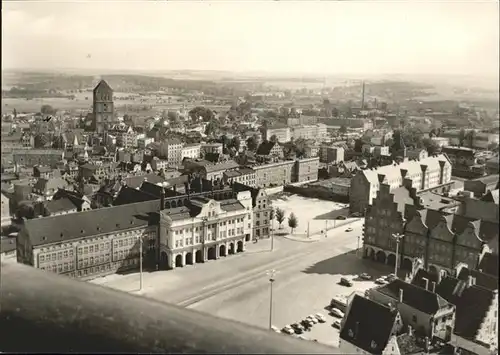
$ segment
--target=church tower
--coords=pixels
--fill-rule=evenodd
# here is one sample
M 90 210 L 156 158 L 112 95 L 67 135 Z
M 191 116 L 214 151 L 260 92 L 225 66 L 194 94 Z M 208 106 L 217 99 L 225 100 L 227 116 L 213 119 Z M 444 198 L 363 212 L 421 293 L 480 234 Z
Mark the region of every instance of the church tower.
M 93 91 L 93 120 L 92 125 L 93 130 L 99 134 L 105 133 L 115 122 L 114 113 L 113 95 L 113 91 L 111 87 L 102 79 L 98 84 Z

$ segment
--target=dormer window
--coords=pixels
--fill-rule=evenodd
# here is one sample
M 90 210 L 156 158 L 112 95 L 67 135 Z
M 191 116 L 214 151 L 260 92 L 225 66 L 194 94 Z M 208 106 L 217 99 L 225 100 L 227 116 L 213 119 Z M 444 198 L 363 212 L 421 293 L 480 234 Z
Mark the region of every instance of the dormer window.
M 377 347 L 377 343 L 376 342 L 372 340 L 371 344 L 371 348 L 374 349 L 378 348 Z
M 349 337 L 354 338 L 354 333 L 352 329 L 349 329 L 348 332 Z

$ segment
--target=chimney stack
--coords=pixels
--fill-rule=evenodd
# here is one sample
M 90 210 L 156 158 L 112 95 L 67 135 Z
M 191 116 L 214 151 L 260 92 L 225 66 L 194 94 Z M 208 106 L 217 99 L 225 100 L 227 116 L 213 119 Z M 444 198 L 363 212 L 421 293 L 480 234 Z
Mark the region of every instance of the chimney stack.
M 355 329 L 354 338 L 356 339 L 358 337 L 359 327 L 359 322 L 356 322 L 355 325 Z
M 429 279 L 424 277 L 421 279 L 425 281 L 425 289 L 428 290 L 429 286 Z
M 160 199 L 160 210 L 166 209 L 165 208 L 165 191 L 163 187 L 161 188 Z
M 399 303 L 403 303 L 403 289 L 399 289 Z
M 413 329 L 409 324 L 408 326 L 408 335 L 411 336 L 413 335 Z
M 432 281 L 432 292 L 435 293 L 436 283 L 435 281 Z
M 468 277 L 468 285 L 469 287 L 475 285 L 476 282 L 474 281 L 476 281 L 474 277 L 470 275 Z

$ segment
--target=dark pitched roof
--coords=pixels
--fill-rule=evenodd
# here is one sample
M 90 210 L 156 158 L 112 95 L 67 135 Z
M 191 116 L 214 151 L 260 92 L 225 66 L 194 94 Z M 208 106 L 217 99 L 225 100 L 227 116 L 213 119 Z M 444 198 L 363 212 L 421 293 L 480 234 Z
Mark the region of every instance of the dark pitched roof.
M 34 189 L 44 191 L 52 189 L 55 191 L 60 188 L 64 188 L 69 185 L 68 184 L 64 179 L 60 178 L 53 178 L 49 179 L 39 178 L 34 187 Z
M 64 211 L 68 211 L 76 209 L 76 207 L 74 203 L 68 198 L 60 198 L 62 199 L 52 200 L 44 202 L 44 206 L 46 210 L 50 213 L 56 213 Z
M 498 254 L 489 253 L 485 253 L 481 259 L 478 269 L 482 270 L 483 273 L 495 276 L 498 278 L 499 257 Z
M 475 339 L 478 331 L 480 328 L 493 301 L 494 293 L 492 291 L 482 287 L 474 285 L 465 289 L 462 293 L 461 296 L 456 298 L 453 303 L 456 305 L 456 316 L 454 333 L 468 339 Z
M 274 142 L 268 141 L 264 141 L 266 142 L 262 142 L 259 146 L 256 153 L 258 155 L 269 155 L 276 143 Z
M 348 313 L 345 317 L 345 321 L 340 333 L 340 338 L 372 354 L 382 354 L 391 335 L 396 319 L 398 313 L 386 306 L 358 295 L 354 295 Z M 376 320 L 376 326 L 374 326 L 374 320 Z
M 144 175 L 132 176 L 124 178 L 124 180 L 127 186 L 134 188 L 139 188 L 142 184 L 143 182 L 147 180 L 149 182 L 154 184 L 161 183 L 165 182 L 165 179 L 158 175 L 154 174 L 146 174 L 148 175 Z
M 124 186 L 119 192 L 113 202 L 113 205 L 116 206 L 140 202 L 156 200 L 158 199 L 158 197 L 147 192 L 126 186 Z
M 105 80 L 100 80 L 100 81 L 96 86 L 93 91 L 94 93 L 102 89 L 108 91 L 112 91 L 112 89 L 109 85 Z
M 396 279 L 388 284 L 377 289 L 380 292 L 396 300 L 399 299 L 399 291 L 403 289 L 403 303 L 418 310 L 427 314 L 435 314 L 439 309 L 449 306 L 448 302 L 437 294 L 415 285 L 403 281 L 399 279 Z
M 150 220 L 151 214 L 159 211 L 159 200 L 155 200 L 144 202 L 110 207 L 87 211 L 42 218 L 27 220 L 24 223 L 24 227 L 33 246 L 66 241 L 101 234 L 114 232 L 121 230 L 143 226 L 147 226 Z
M 426 283 L 424 279 L 425 277 L 428 281 L 429 280 L 427 286 L 431 287 L 432 283 L 432 281 L 437 281 L 437 277 L 431 273 L 429 273 L 426 269 L 422 268 L 420 268 L 416 273 L 411 282 L 414 285 L 422 288 L 426 288 Z

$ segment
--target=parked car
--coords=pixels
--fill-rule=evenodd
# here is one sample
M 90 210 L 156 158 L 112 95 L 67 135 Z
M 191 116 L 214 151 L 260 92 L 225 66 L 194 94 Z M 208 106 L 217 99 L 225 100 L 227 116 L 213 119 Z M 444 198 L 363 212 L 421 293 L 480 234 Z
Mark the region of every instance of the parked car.
M 337 216 L 336 219 L 339 220 L 346 220 L 346 217 L 344 216 Z
M 342 285 L 348 287 L 352 287 L 353 285 L 352 281 L 348 280 L 350 279 L 345 278 L 341 278 L 340 281 L 340 285 Z
M 386 281 L 390 282 L 396 279 L 398 277 L 394 274 L 390 274 L 386 276 L 385 279 Z
M 299 323 L 295 323 L 291 325 L 291 326 L 296 334 L 302 334 L 304 331 L 305 330 L 303 326 L 302 327 Z
M 315 324 L 313 323 L 308 319 L 305 319 L 300 322 L 300 323 L 304 328 L 307 332 L 308 331 L 312 328 L 312 326 Z
M 331 315 L 335 317 L 342 318 L 344 317 L 344 313 L 338 309 L 337 308 L 333 308 L 330 312 Z
M 275 326 L 271 326 L 271 330 L 272 330 L 277 333 L 281 333 L 281 330 Z
M 345 230 L 347 232 L 352 232 L 353 230 L 354 229 L 350 227 Z
M 290 334 L 295 334 L 295 332 L 293 328 L 292 329 L 291 325 L 286 325 L 286 326 L 282 328 L 281 332 L 287 334 L 292 335 Z
M 339 329 L 340 329 L 340 322 L 339 320 L 335 320 L 332 324 L 333 327 Z
M 364 280 L 371 280 L 372 278 L 372 276 L 366 273 L 363 273 L 359 275 L 359 279 L 360 278 Z
M 352 214 L 352 217 L 361 217 L 361 213 L 357 212 L 356 212 Z
M 379 278 L 375 280 L 375 284 L 381 285 L 385 285 L 388 284 L 388 280 L 387 282 L 384 278 Z
M 316 315 L 315 313 L 315 318 L 321 323 L 325 323 L 326 321 L 326 319 L 322 314 L 318 313 Z
M 313 315 L 309 315 L 309 316 L 305 318 L 309 320 L 314 324 L 316 324 L 320 321 Z

